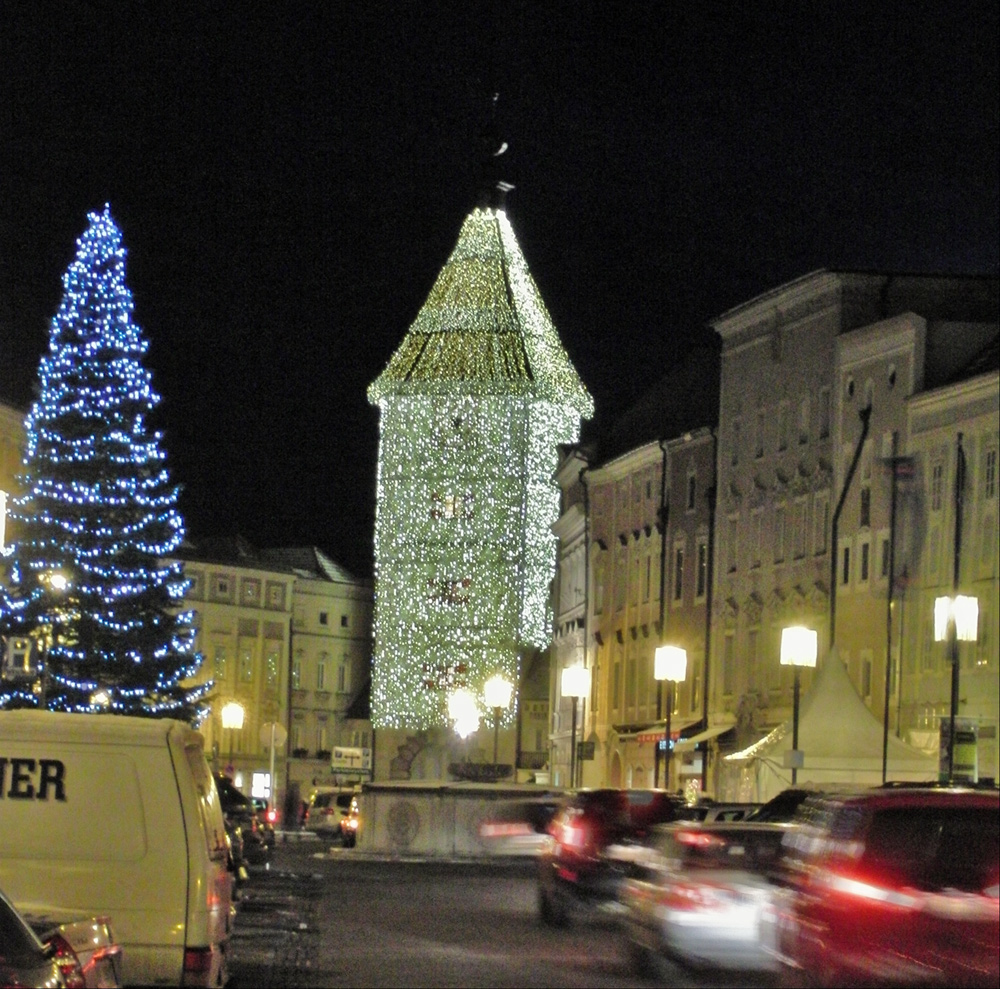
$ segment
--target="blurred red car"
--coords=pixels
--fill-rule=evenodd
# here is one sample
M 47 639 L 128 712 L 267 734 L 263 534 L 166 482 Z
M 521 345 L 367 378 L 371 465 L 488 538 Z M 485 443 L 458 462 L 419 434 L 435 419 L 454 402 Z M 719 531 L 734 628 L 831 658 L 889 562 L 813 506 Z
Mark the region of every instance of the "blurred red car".
M 784 842 L 786 891 L 776 905 L 777 943 L 786 983 L 828 986 L 841 985 L 971 986 L 996 987 L 1000 980 L 1000 794 L 993 791 L 928 786 L 892 788 L 809 798 L 802 806 Z

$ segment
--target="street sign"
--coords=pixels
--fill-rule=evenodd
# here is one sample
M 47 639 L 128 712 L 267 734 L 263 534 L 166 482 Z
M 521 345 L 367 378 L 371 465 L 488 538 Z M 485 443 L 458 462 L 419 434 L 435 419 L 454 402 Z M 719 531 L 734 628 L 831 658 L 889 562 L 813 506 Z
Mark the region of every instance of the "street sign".
M 287 740 L 287 731 L 284 726 L 276 722 L 267 722 L 261 726 L 259 735 L 262 746 L 269 748 L 272 744 L 272 727 L 273 729 L 273 743 L 276 748 L 284 745 Z

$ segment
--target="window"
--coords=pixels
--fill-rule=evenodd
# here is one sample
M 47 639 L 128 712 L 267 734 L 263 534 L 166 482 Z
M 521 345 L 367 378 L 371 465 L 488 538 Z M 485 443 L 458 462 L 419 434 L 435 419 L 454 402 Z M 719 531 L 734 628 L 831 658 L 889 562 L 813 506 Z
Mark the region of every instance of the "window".
M 293 690 L 301 689 L 302 660 L 301 655 L 297 655 L 293 660 L 291 668 L 291 685 Z
M 806 395 L 800 402 L 799 412 L 798 441 L 800 445 L 804 445 L 809 442 L 810 428 L 810 399 Z
M 868 583 L 870 574 L 870 543 L 868 539 L 863 539 L 859 545 L 859 582 L 863 584 Z
M 890 540 L 888 536 L 882 536 L 880 543 L 879 574 L 880 579 L 884 580 L 888 578 L 890 567 Z
M 831 408 L 830 403 L 830 389 L 826 387 L 819 390 L 819 411 L 818 434 L 821 439 L 829 438 L 830 432 Z
M 271 608 L 281 608 L 284 604 L 284 586 L 279 583 L 269 583 L 267 592 L 268 596 L 268 603 Z
M 997 448 L 986 449 L 983 464 L 983 494 L 985 499 L 990 500 L 996 496 L 997 456 Z
M 806 554 L 808 523 L 807 501 L 804 497 L 796 501 L 794 508 L 795 513 L 793 538 L 794 542 L 794 557 L 801 560 Z
M 774 562 L 777 563 L 783 562 L 785 558 L 785 506 L 781 505 L 775 506 L 774 529 Z
M 674 571 L 673 594 L 673 600 L 677 602 L 682 600 L 683 592 L 684 550 L 684 545 L 676 545 L 674 549 Z
M 337 691 L 340 693 L 346 693 L 349 689 L 349 682 L 347 674 L 347 665 L 343 663 L 338 666 L 337 677 Z
M 216 575 L 214 583 L 215 595 L 222 598 L 229 598 L 231 585 L 228 577 Z
M 318 621 L 320 625 L 325 626 L 328 624 L 328 613 L 324 611 L 318 613 Z
M 931 473 L 931 491 L 930 495 L 931 507 L 932 511 L 940 511 L 942 506 L 943 482 L 943 463 L 937 463 L 933 465 Z
M 327 665 L 326 660 L 325 655 L 317 661 L 316 674 L 316 691 L 323 691 L 327 689 L 326 682 L 326 673 Z
M 863 654 L 861 662 L 861 672 L 860 692 L 863 700 L 870 703 L 872 699 L 872 659 L 870 654 Z
M 761 564 L 763 516 L 763 509 L 755 509 L 751 516 L 751 529 L 750 568 L 758 568 Z
M 227 677 L 227 661 L 226 652 L 224 647 L 216 647 L 214 658 L 214 679 L 219 680 L 225 680 Z
M 252 650 L 248 648 L 244 648 L 241 652 L 239 666 L 240 680 L 244 682 L 252 682 L 253 678 L 253 655 Z
M 260 600 L 260 581 L 253 579 L 244 579 L 242 583 L 242 598 L 245 604 L 257 604 Z
M 870 527 L 871 523 L 871 490 L 870 485 L 866 484 L 860 488 L 860 513 L 859 524 L 863 527 Z
M 688 474 L 687 481 L 686 506 L 688 511 L 694 510 L 696 502 L 696 475 L 692 472 Z
M 652 562 L 651 556 L 647 555 L 645 559 L 645 563 L 643 583 L 643 590 L 642 599 L 644 603 L 650 601 Z
M 737 569 L 738 555 L 738 516 L 728 518 L 727 533 L 727 568 L 728 572 L 735 572 Z
M 777 448 L 780 452 L 786 450 L 788 446 L 788 425 L 789 411 L 786 403 L 780 403 L 778 410 L 778 435 Z
M 341 614 L 340 625 L 343 628 L 347 628 L 349 625 L 349 617 L 345 614 Z
M 813 527 L 813 548 L 814 554 L 819 555 L 826 552 L 826 537 L 829 525 L 829 496 L 827 492 L 816 493 L 814 500 Z
M 324 724 L 318 726 L 316 732 L 316 753 L 329 753 L 328 734 L 328 727 Z
M 758 459 L 762 458 L 764 453 L 764 440 L 766 421 L 766 415 L 764 410 L 759 410 L 756 417 L 756 425 L 754 441 L 754 456 Z
M 708 561 L 707 542 L 703 539 L 698 540 L 696 552 L 696 600 L 703 600 L 707 592 L 707 577 Z
M 277 687 L 279 679 L 279 671 L 280 667 L 278 653 L 273 650 L 268 652 L 266 660 L 266 687 L 273 689 Z
M 730 633 L 725 635 L 723 647 L 723 691 L 724 695 L 731 696 L 734 692 L 735 668 L 735 639 L 734 635 Z
M 699 663 L 695 668 L 691 682 L 690 710 L 693 714 L 698 711 L 701 697 L 701 668 Z
M 620 707 L 621 697 L 620 698 L 621 684 L 621 664 L 620 660 L 616 660 L 613 667 L 612 690 L 612 709 L 617 711 Z
M 841 584 L 845 586 L 850 584 L 850 547 L 845 545 L 842 549 Z

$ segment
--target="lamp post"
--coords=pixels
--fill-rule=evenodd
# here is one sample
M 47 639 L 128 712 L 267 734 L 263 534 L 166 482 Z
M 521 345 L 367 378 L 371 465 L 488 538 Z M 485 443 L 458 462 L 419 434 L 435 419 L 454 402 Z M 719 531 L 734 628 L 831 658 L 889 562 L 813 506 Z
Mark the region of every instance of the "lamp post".
M 978 598 L 971 596 L 957 595 L 953 597 L 942 596 L 935 599 L 934 622 L 935 641 L 948 641 L 951 672 L 947 781 L 951 784 L 954 780 L 955 726 L 959 695 L 959 664 L 958 641 L 976 641 L 978 633 Z
M 233 761 L 233 741 L 235 731 L 243 729 L 245 714 L 243 706 L 235 700 L 230 700 L 221 708 L 221 720 L 223 729 L 229 729 L 229 756 L 228 769 L 230 773 L 234 772 Z
M 654 655 L 654 678 L 658 681 L 666 681 L 667 689 L 666 713 L 664 735 L 665 748 L 664 759 L 664 788 L 669 790 L 670 780 L 671 736 L 671 719 L 674 702 L 673 695 L 674 684 L 683 681 L 686 677 L 687 655 L 686 650 L 676 646 L 666 645 L 656 648 Z
M 563 668 L 561 675 L 561 696 L 570 698 L 572 702 L 572 711 L 570 775 L 571 787 L 577 787 L 577 711 L 579 698 L 584 698 L 589 694 L 591 681 L 590 670 L 581 665 Z
M 794 669 L 793 706 L 793 728 L 792 751 L 790 757 L 792 786 L 797 783 L 797 769 L 802 765 L 803 759 L 798 747 L 799 712 L 800 696 L 800 671 L 802 667 L 815 668 L 817 660 L 818 640 L 817 631 L 801 626 L 790 626 L 782 630 L 780 646 L 780 665 L 791 665 Z
M 484 683 L 484 697 L 486 705 L 493 709 L 494 719 L 494 735 L 493 762 L 494 766 L 498 765 L 498 741 L 499 725 L 502 711 L 510 704 L 513 690 L 513 685 L 500 674 L 496 674 Z

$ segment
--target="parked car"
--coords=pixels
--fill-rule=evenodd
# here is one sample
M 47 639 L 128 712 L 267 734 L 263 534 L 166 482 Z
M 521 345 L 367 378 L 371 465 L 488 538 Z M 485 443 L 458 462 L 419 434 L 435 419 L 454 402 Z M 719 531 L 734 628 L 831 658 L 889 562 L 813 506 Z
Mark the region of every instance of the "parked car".
M 725 822 L 743 821 L 761 805 L 750 803 L 717 803 L 713 800 L 705 799 L 693 804 L 685 804 L 678 807 L 678 819 L 688 821 L 700 821 L 708 823 L 716 821 Z
M 115 939 L 110 921 L 107 917 L 95 917 L 61 920 L 59 915 L 36 915 L 24 914 L 25 919 L 43 943 L 54 946 L 58 963 L 63 969 L 67 986 L 74 984 L 92 989 L 116 989 L 122 985 L 122 949 Z
M 351 802 L 357 792 L 354 788 L 346 789 L 319 789 L 312 793 L 305 813 L 303 828 L 325 837 L 342 837 L 341 820 L 350 814 Z
M 766 923 L 773 891 L 769 876 L 782 856 L 782 838 L 792 825 L 773 823 L 719 822 L 712 823 L 684 822 L 653 827 L 642 853 L 633 859 L 634 873 L 623 882 L 621 897 L 625 911 L 623 924 L 636 968 L 642 973 L 652 968 L 662 955 L 694 966 L 747 971 L 776 971 L 778 962 L 768 938 L 773 936 L 773 926 Z
M 265 841 L 269 848 L 273 848 L 276 842 L 275 827 L 277 823 L 277 812 L 265 798 L 252 797 L 251 800 L 256 810 L 262 828 Z
M 997 986 L 1000 982 L 1000 800 L 997 791 L 939 787 L 917 788 L 903 787 L 815 797 L 804 802 L 785 842 L 785 890 L 775 913 L 779 957 L 786 983 L 817 985 Z
M 800 805 L 809 797 L 815 795 L 817 791 L 805 788 L 789 788 L 782 791 L 772 798 L 749 813 L 745 819 L 749 821 L 766 822 L 787 822 L 792 821 Z
M 340 825 L 342 842 L 345 848 L 355 847 L 357 839 L 357 835 L 360 823 L 360 807 L 357 795 L 352 796 L 347 816 L 341 818 Z
M 7 897 L 0 891 L 0 985 L 14 987 L 73 987 L 77 988 L 85 986 L 82 970 L 72 949 L 60 955 L 60 946 L 42 942 Z
M 227 829 L 231 832 L 233 828 L 238 827 L 241 834 L 244 861 L 252 865 L 262 864 L 269 859 L 270 850 L 264 825 L 251 798 L 242 793 L 228 776 L 221 772 L 216 772 L 214 776 L 223 814 L 227 822 Z
M 538 857 L 538 900 L 540 917 L 544 923 L 556 926 L 564 925 L 574 913 L 617 909 L 620 885 L 630 870 L 630 853 L 652 825 L 676 820 L 680 799 L 662 790 L 632 789 L 594 789 L 577 791 L 561 807 L 549 826 L 549 838 Z
M 561 795 L 553 793 L 543 796 L 499 800 L 493 804 L 479 826 L 479 835 L 485 851 L 492 855 L 505 856 L 537 856 L 549 841 L 549 826 L 565 799 Z

